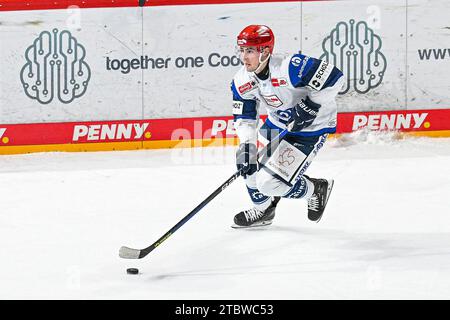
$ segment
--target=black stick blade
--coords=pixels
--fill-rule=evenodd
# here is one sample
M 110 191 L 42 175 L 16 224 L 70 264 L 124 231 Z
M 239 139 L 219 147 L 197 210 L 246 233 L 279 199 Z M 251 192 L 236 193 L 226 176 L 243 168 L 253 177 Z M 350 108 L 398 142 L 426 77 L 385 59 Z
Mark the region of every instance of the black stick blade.
M 119 251 L 119 256 L 120 258 L 129 259 L 139 259 L 141 258 L 140 253 L 141 255 L 141 250 L 137 249 L 133 249 L 125 246 L 122 246 Z

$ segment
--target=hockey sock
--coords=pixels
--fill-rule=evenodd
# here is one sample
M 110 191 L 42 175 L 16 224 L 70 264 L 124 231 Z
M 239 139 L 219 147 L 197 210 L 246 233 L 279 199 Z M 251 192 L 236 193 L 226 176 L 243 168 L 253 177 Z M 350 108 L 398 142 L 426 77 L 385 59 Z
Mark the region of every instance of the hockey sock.
M 314 185 L 310 180 L 303 176 L 301 176 L 290 190 L 282 197 L 287 198 L 306 198 L 306 199 L 310 198 L 314 191 Z
M 270 205 L 272 201 L 271 200 L 272 197 L 264 195 L 257 189 L 251 188 L 247 186 L 247 189 L 251 199 L 254 204 L 255 208 L 261 211 L 265 211 Z

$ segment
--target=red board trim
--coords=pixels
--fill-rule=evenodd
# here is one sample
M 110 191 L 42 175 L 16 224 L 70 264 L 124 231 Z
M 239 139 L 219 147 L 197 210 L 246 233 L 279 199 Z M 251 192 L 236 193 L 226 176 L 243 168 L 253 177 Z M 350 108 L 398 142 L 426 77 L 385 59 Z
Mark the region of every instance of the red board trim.
M 21 0 L 0 0 L 0 11 L 34 10 L 66 9 L 70 6 L 77 6 L 80 8 L 106 8 L 129 7 L 140 7 L 140 0 L 32 0 L 25 1 Z M 156 6 L 171 6 L 194 5 L 208 5 L 250 3 L 257 3 L 290 2 L 300 2 L 323 1 L 331 1 L 329 0 L 249 0 L 213 0 L 209 1 L 201 0 L 146 0 L 144 4 L 145 7 Z
M 233 118 L 229 117 L 208 117 L 169 119 L 128 120 L 81 122 L 49 123 L 23 124 L 0 124 L 0 147 L 40 145 L 63 144 L 89 144 L 114 142 L 163 141 L 221 138 L 232 138 L 236 137 L 232 126 Z M 364 128 L 375 131 L 393 130 L 402 132 L 431 131 L 450 130 L 450 109 L 440 109 L 436 110 L 420 110 L 344 113 L 338 114 L 338 121 L 337 134 L 348 133 Z

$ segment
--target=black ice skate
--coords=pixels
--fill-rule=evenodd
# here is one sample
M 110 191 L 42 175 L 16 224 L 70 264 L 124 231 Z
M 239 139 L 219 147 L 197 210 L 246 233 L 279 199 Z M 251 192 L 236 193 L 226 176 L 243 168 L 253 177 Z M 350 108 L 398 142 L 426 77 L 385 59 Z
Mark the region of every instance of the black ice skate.
M 316 179 L 307 177 L 314 185 L 314 193 L 308 201 L 308 218 L 313 221 L 318 222 L 321 218 L 323 214 L 331 192 L 334 184 L 334 180 L 332 179 L 328 180 L 324 179 Z
M 234 228 L 243 228 L 256 227 L 268 225 L 272 224 L 272 220 L 274 219 L 276 206 L 280 199 L 280 197 L 274 197 L 271 204 L 265 211 L 261 211 L 254 208 L 240 212 L 234 218 L 234 225 L 231 226 Z

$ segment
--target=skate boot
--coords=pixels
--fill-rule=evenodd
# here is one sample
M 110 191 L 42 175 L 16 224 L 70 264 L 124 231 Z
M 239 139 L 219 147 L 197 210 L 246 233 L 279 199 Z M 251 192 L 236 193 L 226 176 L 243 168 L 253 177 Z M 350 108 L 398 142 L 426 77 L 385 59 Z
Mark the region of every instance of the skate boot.
M 276 206 L 280 199 L 280 197 L 273 197 L 272 203 L 265 211 L 261 211 L 255 208 L 243 211 L 235 215 L 233 228 L 243 228 L 256 227 L 268 225 L 272 224 L 272 220 L 274 219 Z
M 314 185 L 314 191 L 312 195 L 308 200 L 308 218 L 313 221 L 318 222 L 321 218 L 325 209 L 327 203 L 334 184 L 334 180 L 332 179 L 328 180 L 324 179 L 318 179 L 307 177 Z

